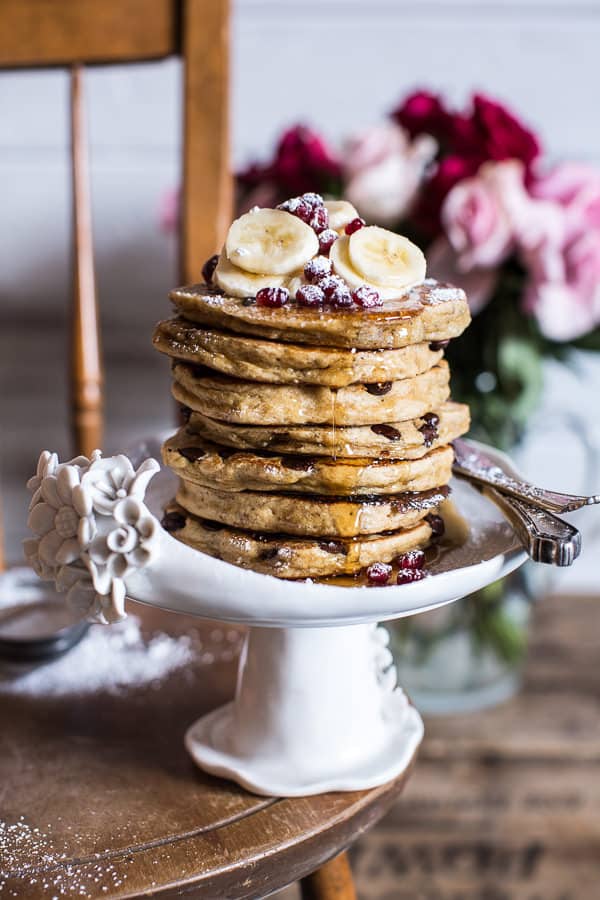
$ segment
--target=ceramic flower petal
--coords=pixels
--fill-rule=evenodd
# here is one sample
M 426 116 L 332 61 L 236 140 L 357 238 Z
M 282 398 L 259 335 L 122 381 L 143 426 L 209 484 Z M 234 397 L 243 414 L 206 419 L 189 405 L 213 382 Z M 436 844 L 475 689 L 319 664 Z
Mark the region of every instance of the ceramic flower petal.
M 54 521 L 56 514 L 56 509 L 44 502 L 40 502 L 30 511 L 27 521 L 28 528 L 38 535 L 44 535 L 51 531 L 54 527 Z
M 39 554 L 41 559 L 50 565 L 55 566 L 56 564 L 56 556 L 62 546 L 63 540 L 57 533 L 56 531 L 50 531 L 42 537 L 39 546 Z
M 56 509 L 63 505 L 63 502 L 59 495 L 56 476 L 48 476 L 43 479 L 41 486 L 41 493 L 44 501 Z
M 89 493 L 82 488 L 81 484 L 78 483 L 73 486 L 71 500 L 73 506 L 78 514 L 82 517 L 91 515 L 92 511 L 92 499 Z
M 127 498 L 118 502 L 114 509 L 113 514 L 117 521 L 129 526 L 136 526 L 141 514 L 141 507 L 139 501 L 133 498 Z
M 74 487 L 80 484 L 80 479 L 78 469 L 73 466 L 69 465 L 60 469 L 56 477 L 58 494 L 62 504 L 69 505 L 73 505 L 72 495 Z
M 80 519 L 77 536 L 80 544 L 82 548 L 87 548 L 93 541 L 97 533 L 97 527 L 94 518 L 90 516 L 87 516 Z
M 136 530 L 131 526 L 126 525 L 114 530 L 107 535 L 106 541 L 108 549 L 115 553 L 120 553 L 124 554 L 129 553 L 134 550 L 138 542 L 138 535 Z
M 81 550 L 78 540 L 75 538 L 70 538 L 65 540 L 64 540 L 56 555 L 56 562 L 60 565 L 67 565 L 73 562 L 79 558 Z
M 152 478 L 159 470 L 160 466 L 157 460 L 151 458 L 144 461 L 137 470 L 129 487 L 129 495 L 143 500 L 149 482 Z

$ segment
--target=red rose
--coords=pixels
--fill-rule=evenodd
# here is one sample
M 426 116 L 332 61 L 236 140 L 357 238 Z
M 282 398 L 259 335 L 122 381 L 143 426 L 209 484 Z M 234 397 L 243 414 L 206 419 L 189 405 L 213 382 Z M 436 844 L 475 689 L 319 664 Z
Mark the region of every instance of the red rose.
M 297 195 L 309 191 L 338 192 L 342 174 L 340 162 L 321 136 L 307 127 L 298 124 L 284 132 L 279 141 L 272 161 L 263 165 L 254 163 L 236 175 L 243 194 L 241 202 L 243 206 L 248 192 L 268 185 L 275 197 L 274 204 L 292 195 Z
M 285 132 L 278 143 L 274 160 L 269 168 L 269 175 L 285 195 L 297 195 L 308 191 L 325 190 L 331 183 L 341 179 L 341 165 L 325 142 L 317 133 L 302 125 L 298 125 Z
M 514 159 L 521 160 L 527 169 L 541 153 L 541 147 L 535 135 L 529 130 L 504 106 L 480 94 L 473 96 L 473 111 L 470 117 L 456 116 L 454 124 L 454 144 L 457 152 L 462 155 L 479 157 L 480 161 Z
M 440 142 L 445 142 L 451 129 L 451 122 L 452 118 L 439 96 L 426 91 L 417 91 L 406 98 L 403 103 L 391 113 L 391 117 L 399 124 L 407 130 L 412 137 L 423 133 L 427 133 L 433 136 Z

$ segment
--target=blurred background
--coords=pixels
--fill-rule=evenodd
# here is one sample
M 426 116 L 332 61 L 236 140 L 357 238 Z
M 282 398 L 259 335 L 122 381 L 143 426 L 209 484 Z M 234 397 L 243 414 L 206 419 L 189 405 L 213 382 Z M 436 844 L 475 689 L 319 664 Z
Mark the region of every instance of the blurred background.
M 361 896 L 392 900 L 591 900 L 597 896 L 599 826 L 600 692 L 593 673 L 597 667 L 598 515 L 587 510 L 575 520 L 584 533 L 584 554 L 571 572 L 537 571 L 533 582 L 503 587 L 491 600 L 492 617 L 459 622 L 433 621 L 426 635 L 395 634 L 398 651 L 416 658 L 433 633 L 441 637 L 433 671 L 437 678 L 460 658 L 469 661 L 464 642 L 484 632 L 502 663 L 522 665 L 530 597 L 554 596 L 538 608 L 522 695 L 515 701 L 477 716 L 431 719 L 418 773 L 405 798 L 383 825 L 357 846 L 354 858 Z M 600 224 L 600 132 L 597 113 L 600 29 L 598 0 L 500 2 L 496 0 L 369 0 L 236 0 L 232 10 L 231 156 L 235 172 L 272 163 L 281 134 L 300 123 L 314 130 L 343 168 L 354 136 L 383 124 L 418 89 L 435 94 L 453 111 L 468 111 L 474 91 L 507 106 L 540 145 L 543 172 L 565 162 L 585 164 L 594 210 L 589 222 Z M 169 316 L 168 290 L 179 281 L 175 227 L 182 127 L 180 60 L 86 69 L 85 88 L 91 158 L 94 245 L 106 382 L 106 452 L 121 449 L 141 437 L 170 427 L 174 416 L 166 361 L 151 348 L 155 320 Z M 72 277 L 68 74 L 61 69 L 0 71 L 0 477 L 7 557 L 19 561 L 28 501 L 24 485 L 43 446 L 68 456 L 68 311 Z M 582 219 L 577 226 L 595 242 L 589 253 L 595 284 L 585 302 L 586 323 L 559 336 L 530 316 L 511 324 L 511 336 L 524 334 L 503 395 L 502 417 L 517 424 L 513 440 L 502 440 L 528 475 L 549 487 L 581 493 L 600 491 L 600 352 L 595 350 L 600 319 L 600 232 Z M 493 299 L 499 320 L 521 308 L 525 289 L 523 268 L 517 269 L 518 295 L 496 290 Z M 501 356 L 496 345 L 473 400 L 499 394 Z M 493 262 L 510 275 L 511 258 Z M 238 200 L 252 196 L 247 183 Z M 420 675 L 406 671 L 402 683 Z M 347 172 L 335 190 L 348 185 Z M 409 214 L 407 227 L 419 229 Z

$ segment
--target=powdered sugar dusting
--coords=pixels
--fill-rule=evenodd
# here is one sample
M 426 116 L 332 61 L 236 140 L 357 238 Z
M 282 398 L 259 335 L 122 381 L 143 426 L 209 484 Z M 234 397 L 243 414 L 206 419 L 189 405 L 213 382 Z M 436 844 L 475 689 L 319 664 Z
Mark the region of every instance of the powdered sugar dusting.
M 200 634 L 196 630 L 174 637 L 159 631 L 146 638 L 142 633 L 139 619 L 133 615 L 123 622 L 112 626 L 93 626 L 80 644 L 59 659 L 31 668 L 13 665 L 0 668 L 0 694 L 51 696 L 105 692 L 118 695 L 133 687 L 146 685 L 157 688 L 169 674 L 186 666 L 194 660 L 195 665 L 232 660 L 239 654 L 241 639 L 240 633 L 233 629 L 218 629 Z
M 116 864 L 98 854 L 83 866 L 73 864 L 68 861 L 71 855 L 67 849 L 67 842 L 54 838 L 50 822 L 43 828 L 31 826 L 22 815 L 16 822 L 10 823 L 0 820 L 0 896 L 10 898 L 25 898 L 42 893 L 51 900 L 58 900 L 62 897 L 92 898 L 104 894 L 109 895 L 126 881 L 128 875 L 122 869 L 133 862 L 133 857 L 121 857 Z M 70 834 L 69 839 L 77 841 L 78 834 Z

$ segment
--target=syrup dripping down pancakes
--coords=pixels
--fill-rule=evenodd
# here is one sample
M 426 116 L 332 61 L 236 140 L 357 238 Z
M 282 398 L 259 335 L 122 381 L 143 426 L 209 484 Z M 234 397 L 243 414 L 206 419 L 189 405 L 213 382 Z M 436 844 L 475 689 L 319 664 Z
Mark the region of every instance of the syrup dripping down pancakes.
M 180 487 L 162 523 L 175 537 L 204 552 L 237 565 L 282 578 L 358 577 L 369 567 L 425 547 L 442 532 L 439 510 L 448 495 L 453 455 L 451 442 L 469 429 L 468 407 L 450 400 L 449 369 L 442 353 L 449 340 L 458 337 L 471 320 L 463 291 L 426 278 L 424 259 L 418 248 L 400 236 L 363 223 L 349 203 L 327 204 L 318 195 L 309 194 L 288 201 L 276 210 L 254 210 L 232 223 L 223 252 L 204 266 L 205 283 L 177 289 L 170 293 L 176 316 L 157 325 L 154 346 L 172 359 L 173 393 L 181 407 L 185 424 L 163 446 L 163 460 L 180 478 Z

